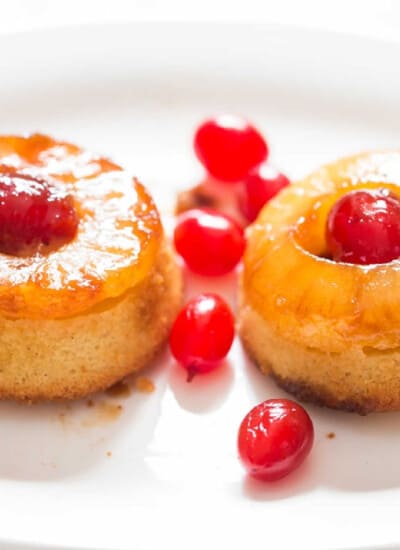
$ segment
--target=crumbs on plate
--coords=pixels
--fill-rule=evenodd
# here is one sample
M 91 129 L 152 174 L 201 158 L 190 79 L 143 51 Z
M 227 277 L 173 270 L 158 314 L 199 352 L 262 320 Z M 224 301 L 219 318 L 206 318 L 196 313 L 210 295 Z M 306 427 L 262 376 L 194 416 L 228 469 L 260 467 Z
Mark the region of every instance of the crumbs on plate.
M 141 376 L 140 376 L 135 379 L 134 386 L 135 384 L 135 389 L 143 393 L 150 393 L 154 392 L 155 388 L 155 386 L 153 382 L 149 379 L 145 377 Z

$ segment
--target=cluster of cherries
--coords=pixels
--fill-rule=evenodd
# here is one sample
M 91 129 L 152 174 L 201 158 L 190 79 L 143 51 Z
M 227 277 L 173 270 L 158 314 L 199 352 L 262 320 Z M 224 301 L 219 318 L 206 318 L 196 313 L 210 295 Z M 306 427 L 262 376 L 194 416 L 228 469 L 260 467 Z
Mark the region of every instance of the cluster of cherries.
M 194 147 L 197 156 L 211 177 L 216 181 L 232 184 L 238 197 L 240 210 L 249 222 L 253 221 L 264 204 L 290 183 L 288 178 L 267 164 L 268 146 L 261 134 L 245 120 L 231 116 L 222 116 L 205 122 L 195 132 Z M 238 440 L 239 456 L 251 476 L 264 480 L 272 481 L 283 477 L 299 466 L 311 449 L 313 441 L 313 425 L 306 411 L 298 403 L 285 399 L 270 399 L 253 408 L 244 418 L 239 429 Z M 218 366 L 230 350 L 234 336 L 234 317 L 229 307 L 221 297 L 215 294 L 205 293 L 192 298 L 180 312 L 171 330 L 170 339 L 171 352 L 181 365 L 187 369 L 189 382 L 196 374 L 208 372 Z M 221 276 L 233 270 L 239 262 L 245 250 L 245 237 L 243 228 L 235 219 L 218 211 L 207 208 L 195 208 L 185 212 L 178 217 L 174 235 L 175 248 L 191 270 L 204 276 Z

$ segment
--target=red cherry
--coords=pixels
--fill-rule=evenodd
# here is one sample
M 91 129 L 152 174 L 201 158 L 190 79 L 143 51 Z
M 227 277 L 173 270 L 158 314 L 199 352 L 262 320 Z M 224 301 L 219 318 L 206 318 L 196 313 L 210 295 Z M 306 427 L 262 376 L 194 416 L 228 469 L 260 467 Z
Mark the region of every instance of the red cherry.
M 194 139 L 194 147 L 196 155 L 206 169 L 214 178 L 227 182 L 235 182 L 243 179 L 249 171 L 257 165 L 266 160 L 268 153 L 268 148 L 264 139 L 256 129 L 241 117 L 230 115 L 223 115 L 207 120 L 197 128 Z
M 50 182 L 40 177 L 16 172 L 13 168 L 6 168 L 2 167 L 0 173 L 0 251 L 9 254 L 16 254 L 32 243 L 42 243 L 48 245 L 55 242 L 71 240 L 75 235 L 78 224 L 78 218 L 71 197 L 62 194 L 52 186 Z
M 232 270 L 239 263 L 245 248 L 245 239 L 243 229 L 233 218 L 212 209 L 193 209 L 185 212 L 179 216 L 174 234 L 174 239 L 176 250 L 183 258 L 191 270 L 199 274 L 207 276 L 217 276 L 225 274 Z
M 174 322 L 170 335 L 170 348 L 173 355 L 188 371 L 188 382 L 192 379 L 195 374 L 208 372 L 218 366 L 230 350 L 234 336 L 234 318 L 228 306 L 222 298 L 212 293 L 205 293 L 192 298 L 181 311 Z
M 336 202 L 328 215 L 326 230 L 327 246 L 334 260 L 355 264 L 377 264 L 389 262 L 400 256 L 400 199 L 387 189 L 368 189 L 349 192 Z
M 244 216 L 251 222 L 255 220 L 262 207 L 278 193 L 282 189 L 290 184 L 289 179 L 283 174 L 267 163 L 264 163 L 253 169 L 246 177 L 244 181 L 244 187 L 243 192 L 239 198 L 239 206 Z
M 270 399 L 254 407 L 245 417 L 240 426 L 238 437 L 238 445 L 239 455 L 245 468 L 252 477 L 265 481 L 274 481 L 284 477 L 300 466 L 312 448 L 314 436 L 313 424 L 309 416 L 302 406 L 288 399 Z

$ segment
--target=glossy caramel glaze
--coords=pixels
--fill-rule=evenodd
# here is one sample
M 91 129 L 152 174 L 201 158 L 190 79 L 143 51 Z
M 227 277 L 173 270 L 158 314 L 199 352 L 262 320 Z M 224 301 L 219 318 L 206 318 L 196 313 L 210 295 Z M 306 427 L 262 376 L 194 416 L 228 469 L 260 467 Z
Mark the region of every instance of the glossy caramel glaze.
M 89 153 L 72 144 L 56 141 L 47 136 L 36 134 L 28 137 L 0 136 L 0 171 L 11 166 L 27 174 L 49 176 L 73 197 L 80 221 L 76 237 L 70 242 L 53 251 L 38 250 L 25 258 L 0 253 L 0 315 L 10 318 L 53 319 L 73 316 L 95 307 L 105 300 L 118 298 L 142 280 L 150 271 L 162 239 L 162 228 L 158 212 L 151 198 L 143 186 L 118 166 L 108 160 Z
M 331 353 L 341 352 L 351 344 L 363 346 L 368 354 L 398 347 L 400 343 L 400 259 L 384 264 L 367 266 L 337 263 L 325 258 L 325 225 L 329 209 L 341 195 L 356 188 L 371 188 L 388 187 L 395 193 L 400 194 L 400 152 L 366 153 L 343 159 L 322 168 L 305 179 L 287 188 L 266 206 L 248 232 L 248 246 L 244 261 L 243 298 L 278 334 L 307 347 Z

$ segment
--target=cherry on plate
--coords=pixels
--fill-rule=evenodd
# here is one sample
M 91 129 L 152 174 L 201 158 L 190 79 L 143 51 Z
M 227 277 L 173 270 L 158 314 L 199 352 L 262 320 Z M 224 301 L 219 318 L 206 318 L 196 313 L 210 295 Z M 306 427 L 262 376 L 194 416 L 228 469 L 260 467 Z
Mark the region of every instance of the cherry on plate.
M 299 404 L 287 399 L 271 399 L 263 402 L 252 409 L 245 417 L 240 426 L 238 436 L 238 449 L 240 458 L 249 475 L 263 481 L 273 481 L 283 478 L 299 467 L 311 450 L 314 438 L 314 431 L 312 422 L 308 414 L 303 407 Z
M 233 270 L 240 260 L 245 250 L 245 240 L 243 228 L 231 217 L 211 209 L 193 209 L 185 212 L 178 217 L 174 233 L 174 243 L 176 249 L 191 270 L 201 275 L 208 276 L 218 276 L 223 275 Z
M 212 293 L 205 293 L 192 298 L 179 313 L 172 327 L 169 341 L 172 354 L 175 358 L 188 372 L 188 382 L 192 379 L 194 375 L 207 372 L 217 367 L 226 356 L 230 349 L 234 338 L 234 318 L 229 307 L 221 297 Z
M 239 206 L 241 211 L 249 222 L 253 222 L 264 205 L 280 192 L 282 189 L 290 184 L 289 179 L 282 173 L 269 164 L 264 163 L 249 172 L 244 181 L 242 191 L 239 195 Z
M 242 180 L 251 169 L 267 159 L 268 153 L 267 143 L 257 129 L 244 119 L 238 116 L 230 115 L 222 115 L 203 122 L 198 128 L 194 137 L 194 149 L 198 158 L 210 175 L 221 181 L 228 182 L 236 182 Z
M 355 264 L 379 264 L 389 262 L 400 257 L 400 198 L 387 189 L 382 189 L 368 189 L 351 191 L 340 198 L 332 208 L 328 215 L 326 229 L 326 237 L 328 250 L 332 256 L 333 260 L 343 262 Z

